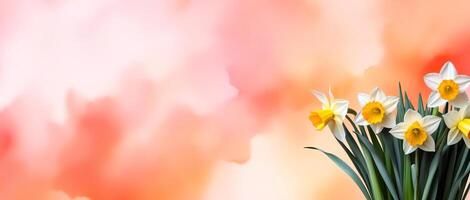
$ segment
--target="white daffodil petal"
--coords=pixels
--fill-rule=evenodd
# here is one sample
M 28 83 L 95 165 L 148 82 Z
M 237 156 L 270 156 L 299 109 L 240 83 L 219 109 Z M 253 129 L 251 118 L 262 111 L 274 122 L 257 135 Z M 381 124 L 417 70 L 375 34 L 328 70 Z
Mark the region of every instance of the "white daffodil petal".
M 454 110 L 449 112 L 444 115 L 443 114 L 444 121 L 446 125 L 448 128 L 452 128 L 456 126 L 462 119 L 462 117 L 460 113 Z
M 391 114 L 386 114 L 388 115 L 385 115 L 382 123 L 381 123 L 383 127 L 390 128 L 391 128 L 395 127 L 396 123 L 395 117 Z
M 329 92 L 329 97 L 330 101 L 334 101 L 334 99 L 335 99 L 333 94 L 332 91 L 331 84 L 329 87 L 328 94 Z
M 458 96 L 452 101 L 450 101 L 450 104 L 458 108 L 465 107 L 463 106 L 467 105 L 469 100 L 467 95 L 466 92 L 465 92 L 458 94 Z
M 323 104 L 327 104 L 328 106 L 329 102 L 329 101 L 325 94 L 322 93 L 318 91 L 314 90 L 312 91 L 312 95 L 313 95 Z
M 344 119 L 347 113 L 348 109 L 349 102 L 347 100 L 343 100 L 337 99 L 338 100 L 334 100 L 333 104 L 335 105 L 333 110 L 334 114 L 340 117 L 342 121 Z
M 441 98 L 439 93 L 435 91 L 432 91 L 428 99 L 428 107 L 432 108 L 437 107 L 438 107 L 445 104 L 447 101 Z
M 422 120 L 422 116 L 416 111 L 409 109 L 408 109 L 404 116 L 404 122 L 408 123 L 412 123 L 417 121 L 421 122 Z
M 396 108 L 399 101 L 399 98 L 394 96 L 388 96 L 383 103 L 384 106 L 386 111 L 384 112 L 388 113 L 388 114 L 393 112 Z
M 442 80 L 441 76 L 439 74 L 435 73 L 429 73 L 424 76 L 424 81 L 425 83 L 431 90 L 436 91 L 437 91 L 438 87 Z
M 466 90 L 470 85 L 470 77 L 465 75 L 457 75 L 455 78 L 455 82 L 457 83 L 459 87 L 459 91 L 461 92 L 465 92 Z
M 342 142 L 346 142 L 345 136 L 345 132 L 343 126 L 342 120 L 337 118 L 334 118 L 336 119 L 328 124 L 328 125 L 331 131 L 336 138 Z
M 375 134 L 377 134 L 381 133 L 382 129 L 383 131 L 383 126 L 380 124 L 372 124 L 370 125 Z
M 422 121 L 422 125 L 425 131 L 430 135 L 434 133 L 438 128 L 441 121 L 441 118 L 436 116 L 428 115 L 429 116 L 425 116 Z
M 435 150 L 435 143 L 432 137 L 427 137 L 426 141 L 423 143 L 424 144 L 418 147 L 424 151 L 430 152 L 434 152 Z
M 467 137 L 462 137 L 468 149 L 469 147 L 470 149 L 470 139 Z
M 397 124 L 397 125 L 390 130 L 390 134 L 392 134 L 395 138 L 402 139 L 404 138 L 404 133 L 406 132 L 408 128 L 407 124 L 406 124 L 402 122 L 402 123 Z M 404 143 L 406 143 L 405 141 Z
M 370 96 L 368 94 L 364 93 L 359 93 L 358 96 L 358 101 L 361 107 L 365 106 L 370 100 Z
M 448 61 L 443 66 L 440 72 L 441 77 L 445 80 L 454 80 L 457 74 L 457 72 L 452 62 Z
M 375 87 L 372 92 L 370 96 L 370 100 L 373 101 L 384 102 L 386 98 L 386 97 L 385 93 L 380 89 L 381 88 Z
M 418 147 L 414 147 L 408 144 L 408 142 L 404 141 L 403 142 L 403 148 L 404 152 L 406 155 L 411 153 L 415 151 L 417 148 Z
M 447 137 L 447 145 L 452 145 L 458 142 L 462 139 L 462 135 L 459 130 L 455 127 L 451 129 L 450 130 Z
M 377 94 L 379 90 L 378 86 L 377 88 L 376 86 L 372 91 L 370 95 L 370 101 L 375 101 Z
M 359 112 L 356 117 L 355 119 L 355 123 L 358 125 L 365 126 L 370 124 L 366 121 L 368 120 L 365 120 L 362 114 L 362 112 Z

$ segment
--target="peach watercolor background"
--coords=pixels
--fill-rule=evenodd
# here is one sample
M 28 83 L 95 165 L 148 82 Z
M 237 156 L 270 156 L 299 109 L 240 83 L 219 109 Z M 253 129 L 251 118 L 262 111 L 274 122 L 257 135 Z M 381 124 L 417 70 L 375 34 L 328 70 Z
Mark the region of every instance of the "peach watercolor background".
M 89 199 L 234 200 L 268 199 L 273 200 L 300 199 L 361 199 L 360 193 L 351 180 L 323 155 L 302 148 L 309 144 L 343 155 L 328 131 L 317 133 L 308 121 L 308 112 L 320 104 L 308 93 L 312 89 L 326 90 L 331 85 L 337 97 L 350 99 L 353 106 L 357 106 L 355 94 L 360 91 L 368 92 L 376 85 L 395 95 L 398 80 L 412 94 L 428 94 L 421 77 L 426 73 L 437 71 L 445 61 L 452 60 L 460 73 L 470 73 L 470 3 L 466 1 L 413 1 L 243 0 L 137 0 L 0 0 L 0 199 Z

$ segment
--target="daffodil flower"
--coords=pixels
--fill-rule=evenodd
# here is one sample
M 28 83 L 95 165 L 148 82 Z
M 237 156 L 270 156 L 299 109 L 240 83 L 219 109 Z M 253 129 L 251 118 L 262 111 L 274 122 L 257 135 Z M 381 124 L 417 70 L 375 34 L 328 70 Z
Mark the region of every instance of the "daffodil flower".
M 431 135 L 436 131 L 442 118 L 430 115 L 423 117 L 416 111 L 409 109 L 405 114 L 404 118 L 404 122 L 397 124 L 390 132 L 393 136 L 399 139 L 403 139 L 403 149 L 405 154 L 409 154 L 419 148 L 425 151 L 431 152 L 435 152 L 435 143 Z
M 399 100 L 399 98 L 392 96 L 386 96 L 384 92 L 380 89 L 376 87 L 373 90 L 369 96 L 369 94 L 361 93 L 358 94 L 358 100 L 360 105 L 362 109 L 358 114 L 355 120 L 355 123 L 363 126 L 370 125 L 376 134 L 380 133 L 384 127 L 388 128 L 392 128 L 396 125 L 395 118 L 392 114 L 396 108 Z
M 463 75 L 457 75 L 457 72 L 453 64 L 448 60 L 443 66 L 439 74 L 435 73 L 430 73 L 424 76 L 425 83 L 432 91 L 429 97 L 428 102 L 428 107 L 437 107 L 443 105 L 447 102 L 456 107 L 460 107 L 465 106 L 468 102 L 468 97 L 465 91 L 470 85 L 470 77 Z
M 465 143 L 468 148 L 470 148 L 470 134 L 469 136 L 470 128 L 470 106 L 467 105 L 462 108 L 458 111 L 453 110 L 444 115 L 444 120 L 446 125 L 450 130 L 448 134 L 447 140 L 447 144 L 450 145 L 456 144 L 458 142 L 463 138 Z
M 312 111 L 309 118 L 313 125 L 317 130 L 322 130 L 327 125 L 331 131 L 336 138 L 341 141 L 345 143 L 345 132 L 343 126 L 343 121 L 347 113 L 348 107 L 349 102 L 345 100 L 335 99 L 334 98 L 330 88 L 329 93 L 329 98 L 327 98 L 325 94 L 317 91 L 312 92 L 315 97 L 322 103 L 322 109 L 316 111 Z

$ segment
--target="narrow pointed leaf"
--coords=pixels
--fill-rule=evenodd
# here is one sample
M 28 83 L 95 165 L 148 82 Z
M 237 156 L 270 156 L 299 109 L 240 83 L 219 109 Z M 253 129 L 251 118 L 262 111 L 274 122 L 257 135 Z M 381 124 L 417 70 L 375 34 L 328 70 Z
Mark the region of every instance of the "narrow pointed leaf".
M 346 163 L 335 155 L 328 152 L 326 152 L 318 148 L 314 147 L 305 147 L 305 148 L 319 151 L 323 153 L 329 158 L 339 167 L 347 174 L 349 175 L 360 189 L 365 197 L 367 198 L 365 199 L 371 200 L 371 198 L 366 188 L 359 177 L 357 175 Z
M 383 162 L 377 152 L 374 151 L 374 148 L 367 139 L 366 137 L 358 134 L 359 141 L 364 145 L 365 145 L 367 149 L 371 155 L 378 170 L 381 176 L 393 198 L 393 199 L 398 200 L 398 195 L 389 175 L 388 174 Z

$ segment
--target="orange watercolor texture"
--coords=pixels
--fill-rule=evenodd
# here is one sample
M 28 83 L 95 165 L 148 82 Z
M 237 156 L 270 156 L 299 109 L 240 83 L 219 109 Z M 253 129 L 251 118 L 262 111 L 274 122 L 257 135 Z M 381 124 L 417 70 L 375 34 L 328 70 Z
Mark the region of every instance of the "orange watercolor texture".
M 0 199 L 90 200 L 242 200 L 265 199 L 275 200 L 300 199 L 362 199 L 360 192 L 351 180 L 322 155 L 304 150 L 303 146 L 318 146 L 343 156 L 329 132 L 316 132 L 308 120 L 308 112 L 320 105 L 310 94 L 311 89 L 326 90 L 331 85 L 336 96 L 350 100 L 353 107 L 357 106 L 356 93 L 369 91 L 377 85 L 389 93 L 395 93 L 399 81 L 412 94 L 422 93 L 426 99 L 429 92 L 422 79 L 424 74 L 438 70 L 445 61 L 452 60 L 460 73 L 470 74 L 470 3 L 465 1 L 383 1 L 239 0 L 156 0 L 39 0 L 1 0 L 0 5 Z

